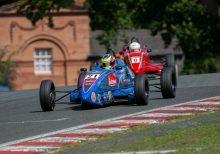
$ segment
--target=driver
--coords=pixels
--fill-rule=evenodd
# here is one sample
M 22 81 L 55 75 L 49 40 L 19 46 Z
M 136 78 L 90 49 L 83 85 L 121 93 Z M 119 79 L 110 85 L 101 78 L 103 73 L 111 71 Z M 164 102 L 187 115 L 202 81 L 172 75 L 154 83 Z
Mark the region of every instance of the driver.
M 115 67 L 116 63 L 115 57 L 110 54 L 106 54 L 102 57 L 101 61 L 102 63 L 102 67 L 105 69 L 113 69 Z
M 132 42 L 129 46 L 129 48 L 130 52 L 141 52 L 141 45 L 137 42 Z

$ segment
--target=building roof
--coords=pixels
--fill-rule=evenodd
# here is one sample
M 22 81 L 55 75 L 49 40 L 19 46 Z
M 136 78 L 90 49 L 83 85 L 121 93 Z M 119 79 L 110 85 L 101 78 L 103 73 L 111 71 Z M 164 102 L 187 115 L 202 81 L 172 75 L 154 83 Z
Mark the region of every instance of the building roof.
M 160 34 L 158 34 L 154 36 L 152 36 L 151 31 L 146 29 L 141 29 L 137 30 L 129 30 L 121 31 L 118 33 L 127 35 L 128 36 L 129 40 L 133 37 L 139 38 L 138 39 L 142 46 L 146 44 L 147 48 L 152 50 L 153 52 L 152 51 L 151 55 L 163 55 L 169 53 L 180 54 L 182 55 L 183 53 L 181 49 L 177 47 L 177 45 L 178 43 L 176 38 L 173 38 L 171 44 L 167 47 L 165 46 Z M 91 49 L 89 57 L 98 57 L 103 55 L 106 51 L 104 45 L 100 45 L 97 39 L 96 40 L 97 36 L 98 36 L 104 32 L 102 31 L 99 30 L 91 32 L 90 45 L 90 49 Z M 112 45 L 112 48 L 117 52 L 122 50 L 122 47 L 125 43 L 121 41 L 120 41 L 116 44 L 118 45 Z
M 55 14 L 72 13 L 82 13 L 86 12 L 86 13 L 88 12 L 87 8 L 86 10 L 84 6 L 83 3 L 84 5 L 84 0 L 76 0 L 74 1 L 76 2 L 71 5 L 65 8 L 60 9 L 60 10 L 58 13 L 57 11 L 51 12 Z M 28 2 L 28 0 L 19 0 L 16 2 L 14 2 L 6 5 L 0 6 L 0 14 L 5 14 L 3 15 L 11 14 L 15 14 L 17 15 L 16 9 L 17 11 L 17 6 L 22 5 Z

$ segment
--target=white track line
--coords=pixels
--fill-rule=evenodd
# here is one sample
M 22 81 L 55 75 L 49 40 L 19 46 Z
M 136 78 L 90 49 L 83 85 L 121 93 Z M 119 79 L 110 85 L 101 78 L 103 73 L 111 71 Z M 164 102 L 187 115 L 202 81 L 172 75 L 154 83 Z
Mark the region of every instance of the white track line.
M 176 152 L 179 150 L 159 150 L 155 151 L 146 151 L 132 152 L 125 152 L 111 153 L 101 153 L 104 154 L 163 154 Z
M 55 149 L 59 149 L 61 147 L 56 147 L 52 146 L 54 147 L 46 146 L 7 146 L 5 147 L 0 149 L 0 150 L 5 151 L 26 151 L 41 152 L 48 152 Z
M 192 113 L 179 113 L 181 114 L 173 113 L 148 113 L 150 114 L 145 113 L 147 114 L 143 114 L 132 116 L 135 117 L 141 117 L 139 116 L 146 117 L 163 117 L 178 116 L 185 116 L 192 115 Z
M 83 137 L 45 137 L 47 138 L 43 138 L 39 139 L 33 141 L 36 142 L 64 142 L 62 143 L 69 142 L 77 142 L 89 140 L 95 140 L 95 138 Z
M 204 112 L 208 111 L 206 112 L 210 111 L 213 111 L 219 109 L 217 108 L 209 106 L 211 107 L 201 107 L 203 106 L 199 107 L 198 106 L 196 107 L 191 107 L 195 109 L 193 110 L 202 111 L 206 111 Z M 184 110 L 184 108 L 187 109 L 188 107 L 177 107 L 176 110 Z M 193 112 L 192 111 L 192 113 L 193 113 Z M 195 114 L 195 113 L 194 112 L 194 114 Z
M 192 111 L 190 110 L 195 111 L 207 111 L 210 109 L 198 107 L 173 107 L 166 110 L 182 111 Z M 194 113 L 193 111 L 192 113 Z
M 40 123 L 49 122 L 53 122 L 64 121 L 69 119 L 71 118 L 63 118 L 59 119 L 49 120 L 45 120 L 31 121 L 22 121 L 18 122 L 20 121 L 16 122 L 1 122 L 0 124 L 19 124 L 32 123 Z
M 196 104 L 194 105 L 203 105 L 201 104 L 208 105 L 220 105 L 220 102 L 211 102 L 205 101 L 207 102 L 199 102 L 192 104 L 192 105 Z
M 52 132 L 38 135 L 22 139 L 5 143 L 0 145 L 0 148 L 3 147 L 10 145 L 32 140 L 49 136 L 62 133 L 79 129 L 85 127 L 93 125 L 96 125 L 102 123 L 108 123 L 116 119 L 122 118 L 130 116 L 134 116 L 140 114 L 145 114 L 150 112 L 164 109 L 168 107 L 173 107 L 178 105 L 176 104 L 168 106 L 167 106 L 150 110 L 146 111 L 139 112 L 130 114 L 117 117 L 111 118 L 104 120 L 95 122 L 82 125 L 78 126 L 75 126 L 70 128 L 64 129 L 57 131 Z M 190 101 L 178 104 L 179 105 L 181 105 L 193 103 L 195 102 L 208 100 L 220 98 L 220 96 L 217 96 L 208 98 L 202 99 L 200 99 L 192 101 Z
M 123 124 L 140 124 L 144 123 L 145 124 L 150 124 L 148 125 L 153 124 L 155 124 L 160 122 L 162 121 L 154 120 L 114 120 L 109 123 L 110 124 L 114 124 L 118 123 Z
M 86 133 L 110 133 L 122 131 L 129 129 L 127 128 L 105 128 L 101 129 L 96 128 L 92 129 L 84 129 L 69 131 L 62 134 L 66 134 L 79 133 L 81 134 Z

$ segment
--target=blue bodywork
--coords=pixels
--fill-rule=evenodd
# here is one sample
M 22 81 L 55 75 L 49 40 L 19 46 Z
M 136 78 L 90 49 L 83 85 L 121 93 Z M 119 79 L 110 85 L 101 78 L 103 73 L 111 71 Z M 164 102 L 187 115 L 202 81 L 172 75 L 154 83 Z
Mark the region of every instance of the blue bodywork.
M 80 99 L 82 103 L 87 104 L 85 105 L 100 106 L 108 105 L 114 103 L 114 100 L 119 99 L 123 99 L 125 98 L 129 100 L 134 98 L 134 75 L 130 68 L 126 65 L 124 63 L 121 59 L 116 59 L 116 65 L 114 69 L 104 70 L 101 66 L 97 66 L 87 73 L 82 84 L 82 90 L 81 90 L 77 92 L 72 92 L 70 95 L 70 102 L 74 102 Z

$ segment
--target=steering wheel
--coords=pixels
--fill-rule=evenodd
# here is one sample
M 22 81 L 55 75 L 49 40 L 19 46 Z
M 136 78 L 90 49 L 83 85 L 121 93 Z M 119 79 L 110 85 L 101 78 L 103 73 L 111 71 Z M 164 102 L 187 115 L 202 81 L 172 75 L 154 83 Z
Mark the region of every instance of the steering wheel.
M 106 53 L 107 54 L 112 54 L 115 58 L 116 56 L 116 55 L 115 51 L 111 48 L 109 48 Z

